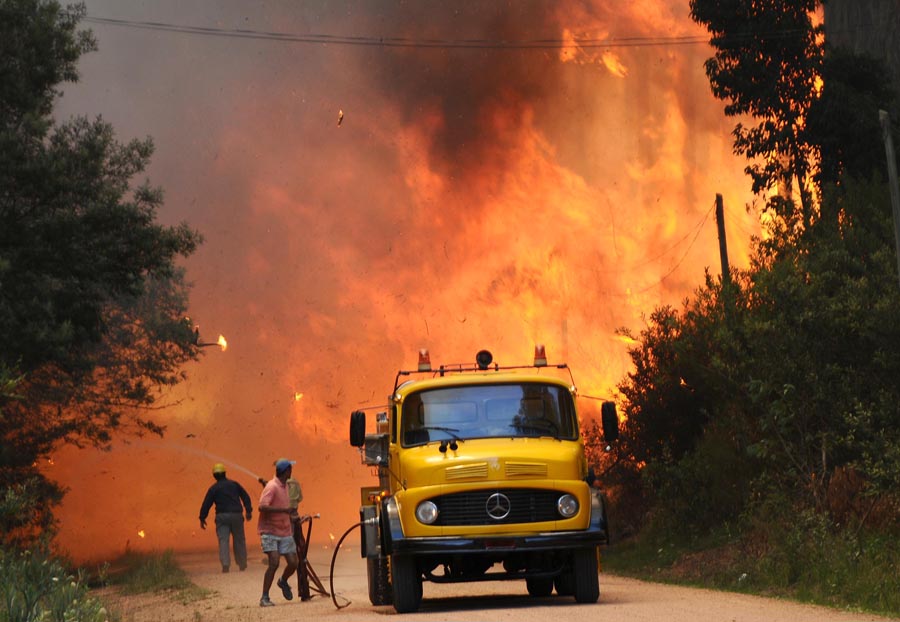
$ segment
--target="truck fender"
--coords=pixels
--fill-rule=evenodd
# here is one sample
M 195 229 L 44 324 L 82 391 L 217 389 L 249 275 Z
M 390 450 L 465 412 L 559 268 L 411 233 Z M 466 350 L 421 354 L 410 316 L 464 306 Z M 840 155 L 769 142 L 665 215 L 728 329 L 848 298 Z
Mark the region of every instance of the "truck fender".
M 597 490 L 591 492 L 591 511 L 590 526 L 594 529 L 599 529 L 603 531 L 606 537 L 607 544 L 609 544 L 609 531 L 607 511 L 606 507 L 605 496 L 602 491 Z
M 394 540 L 402 540 L 404 538 L 399 516 L 399 508 L 394 497 L 387 497 L 382 502 L 381 522 L 382 540 L 382 548 L 383 554 L 388 555 L 392 554 L 392 546 Z
M 361 557 L 377 557 L 379 553 L 378 546 L 380 540 L 378 532 L 379 530 L 378 525 L 377 506 L 373 505 L 368 505 L 360 507 L 361 537 Z

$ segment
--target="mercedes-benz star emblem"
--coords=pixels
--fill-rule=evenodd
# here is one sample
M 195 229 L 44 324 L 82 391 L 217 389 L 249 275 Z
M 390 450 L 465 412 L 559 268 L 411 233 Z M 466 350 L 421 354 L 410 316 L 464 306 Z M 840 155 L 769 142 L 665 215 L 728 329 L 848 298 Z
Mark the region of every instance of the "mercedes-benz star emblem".
M 495 520 L 501 520 L 507 517 L 511 510 L 511 504 L 509 498 L 505 495 L 501 493 L 494 493 L 487 499 L 485 508 L 488 515 Z

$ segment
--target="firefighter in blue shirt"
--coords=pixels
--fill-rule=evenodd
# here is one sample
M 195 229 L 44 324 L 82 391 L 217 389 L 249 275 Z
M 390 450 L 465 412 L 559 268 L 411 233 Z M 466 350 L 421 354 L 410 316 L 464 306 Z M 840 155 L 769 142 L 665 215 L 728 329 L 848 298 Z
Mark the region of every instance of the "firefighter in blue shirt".
M 242 572 L 247 566 L 247 552 L 243 520 L 250 521 L 252 516 L 251 500 L 245 489 L 235 481 L 227 479 L 225 465 L 217 462 L 213 467 L 212 473 L 216 481 L 208 490 L 201 507 L 199 517 L 201 529 L 206 529 L 206 519 L 213 504 L 216 508 L 215 524 L 219 545 L 219 555 L 223 573 L 229 572 L 230 566 L 229 540 L 233 539 L 234 558 Z

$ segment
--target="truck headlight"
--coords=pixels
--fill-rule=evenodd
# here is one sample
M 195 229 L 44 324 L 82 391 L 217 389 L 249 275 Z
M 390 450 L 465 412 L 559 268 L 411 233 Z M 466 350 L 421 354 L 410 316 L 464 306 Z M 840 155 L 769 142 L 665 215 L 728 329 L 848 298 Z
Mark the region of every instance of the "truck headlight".
M 433 524 L 437 519 L 439 512 L 436 504 L 431 501 L 422 501 L 417 507 L 415 513 L 418 520 L 424 524 Z
M 567 493 L 560 497 L 557 502 L 557 509 L 560 515 L 565 518 L 570 518 L 577 514 L 579 507 L 579 503 L 576 497 Z

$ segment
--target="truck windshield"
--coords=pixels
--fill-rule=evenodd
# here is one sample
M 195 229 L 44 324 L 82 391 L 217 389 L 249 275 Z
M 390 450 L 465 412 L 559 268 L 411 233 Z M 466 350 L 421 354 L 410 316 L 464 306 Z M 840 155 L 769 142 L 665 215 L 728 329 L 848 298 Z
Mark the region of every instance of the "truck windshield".
M 430 389 L 408 395 L 403 402 L 401 418 L 402 446 L 409 447 L 436 441 L 502 437 L 548 437 L 573 441 L 578 435 L 574 406 L 571 394 L 566 388 L 557 385 L 536 383 L 508 384 L 460 386 Z

